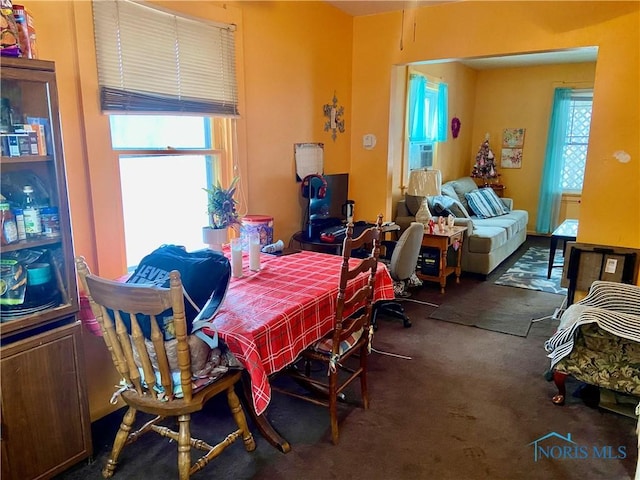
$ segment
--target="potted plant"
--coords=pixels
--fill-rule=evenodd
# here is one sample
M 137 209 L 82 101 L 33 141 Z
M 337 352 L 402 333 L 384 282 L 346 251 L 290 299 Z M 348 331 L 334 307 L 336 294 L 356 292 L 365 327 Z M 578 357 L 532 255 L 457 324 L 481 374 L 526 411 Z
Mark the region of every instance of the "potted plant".
M 235 177 L 232 181 L 228 188 L 223 188 L 219 181 L 210 188 L 204 188 L 208 195 L 208 204 L 209 226 L 203 228 L 203 241 L 215 250 L 221 250 L 222 243 L 228 243 L 228 227 L 236 227 L 240 224 L 239 215 L 236 209 L 237 202 L 234 197 L 239 177 Z

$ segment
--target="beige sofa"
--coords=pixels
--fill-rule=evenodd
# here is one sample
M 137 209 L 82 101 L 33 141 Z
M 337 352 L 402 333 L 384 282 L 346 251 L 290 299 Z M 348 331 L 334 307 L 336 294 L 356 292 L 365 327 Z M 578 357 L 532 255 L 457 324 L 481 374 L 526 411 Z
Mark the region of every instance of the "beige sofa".
M 447 206 L 449 211 L 456 217 L 455 224 L 467 227 L 463 244 L 461 264 L 463 271 L 487 275 L 497 267 L 526 240 L 526 230 L 528 219 L 528 212 L 523 210 L 513 210 L 513 201 L 509 198 L 500 198 L 508 213 L 489 218 L 479 218 L 469 207 L 465 194 L 478 190 L 476 183 L 471 177 L 464 177 L 459 179 L 447 182 L 442 185 L 442 196 L 434 197 L 429 197 L 429 202 L 436 204 L 431 206 L 432 214 L 438 214 L 438 206 Z M 395 221 L 403 232 L 415 219 L 415 214 L 423 198 L 406 195 L 404 200 L 398 201 Z

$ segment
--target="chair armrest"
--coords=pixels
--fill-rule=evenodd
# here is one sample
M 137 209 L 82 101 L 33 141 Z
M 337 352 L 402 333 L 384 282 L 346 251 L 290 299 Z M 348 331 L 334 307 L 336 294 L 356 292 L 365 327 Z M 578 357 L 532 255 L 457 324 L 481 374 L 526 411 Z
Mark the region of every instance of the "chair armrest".
M 592 284 L 586 297 L 576 303 L 582 305 L 594 307 L 633 315 L 640 316 L 640 286 L 607 281 L 594 281 Z
M 468 235 L 473 233 L 473 230 L 474 224 L 471 218 L 467 218 L 457 217 L 454 220 L 454 225 L 467 227 L 467 229 L 464 236 L 468 236 Z
M 502 202 L 509 211 L 513 209 L 513 199 L 511 198 L 501 198 Z

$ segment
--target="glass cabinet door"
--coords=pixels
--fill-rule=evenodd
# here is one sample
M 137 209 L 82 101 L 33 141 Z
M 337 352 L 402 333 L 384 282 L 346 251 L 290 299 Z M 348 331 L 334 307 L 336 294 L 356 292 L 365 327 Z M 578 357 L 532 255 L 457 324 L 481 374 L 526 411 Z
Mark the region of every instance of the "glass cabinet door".
M 0 214 L 2 218 L 2 230 L 0 294 L 0 332 L 4 343 L 9 335 L 49 326 L 73 315 L 78 309 L 78 305 L 61 133 L 54 66 L 52 62 L 18 58 L 2 58 L 0 134 L 1 144 L 1 157 Z

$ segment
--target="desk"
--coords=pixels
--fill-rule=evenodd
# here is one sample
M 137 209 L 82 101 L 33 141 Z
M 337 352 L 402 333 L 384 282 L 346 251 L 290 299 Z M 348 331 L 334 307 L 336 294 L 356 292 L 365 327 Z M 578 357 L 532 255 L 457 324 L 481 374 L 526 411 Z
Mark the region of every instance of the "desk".
M 326 242 L 319 239 L 308 239 L 305 231 L 298 231 L 291 236 L 290 245 L 304 250 L 308 250 L 322 253 L 326 253 L 340 255 L 343 243 L 344 235 L 340 240 L 332 242 Z M 389 225 L 382 225 L 382 231 L 383 235 L 388 233 L 400 231 L 400 226 L 394 223 Z M 359 229 L 367 228 L 375 225 L 371 224 L 363 225 L 358 224 L 354 226 L 354 238 L 359 235 L 358 230 Z
M 302 251 L 295 254 L 280 256 L 261 254 L 261 271 L 255 272 L 249 271 L 247 254 L 243 257 L 243 278 L 232 278 L 226 297 L 214 320 L 219 335 L 226 343 L 231 351 L 245 367 L 251 380 L 252 414 L 265 438 L 283 451 L 288 451 L 289 446 L 272 428 L 263 415 L 270 401 L 271 391 L 268 376 L 291 364 L 304 349 L 330 331 L 333 323 L 342 257 L 314 252 Z M 377 271 L 374 301 L 394 299 L 393 282 L 385 266 L 380 263 Z M 353 280 L 353 285 L 347 292 L 366 283 L 367 276 L 363 274 Z
M 468 227 L 459 226 L 455 226 L 442 233 L 438 233 L 435 229 L 433 234 L 426 232 L 423 234 L 422 246 L 437 248 L 440 252 L 440 258 L 439 275 L 435 276 L 427 275 L 417 272 L 417 276 L 421 279 L 429 281 L 439 281 L 441 288 L 441 293 L 445 293 L 446 279 L 450 274 L 455 273 L 456 277 L 456 281 L 458 284 L 461 272 L 461 255 L 464 232 Z M 448 249 L 452 246 L 457 249 L 456 264 L 453 266 L 448 265 L 447 260 Z
M 568 241 L 575 241 L 577 238 L 578 220 L 574 219 L 567 219 L 555 229 L 551 235 L 550 252 L 548 264 L 548 273 L 547 278 L 550 278 L 552 269 L 554 267 L 553 263 L 558 242 L 560 240 L 564 240 L 563 249 L 563 255 L 567 240 Z

